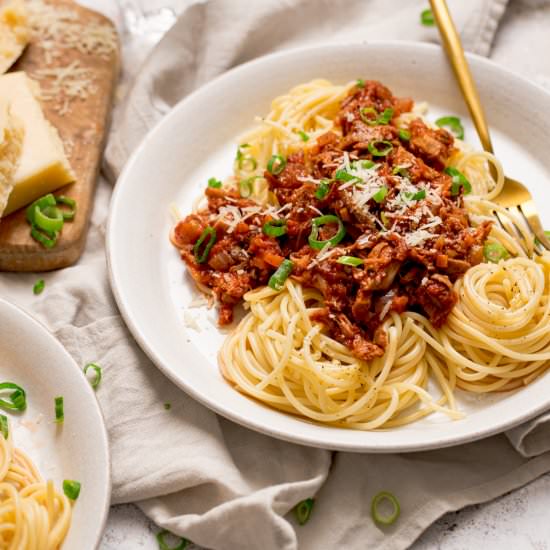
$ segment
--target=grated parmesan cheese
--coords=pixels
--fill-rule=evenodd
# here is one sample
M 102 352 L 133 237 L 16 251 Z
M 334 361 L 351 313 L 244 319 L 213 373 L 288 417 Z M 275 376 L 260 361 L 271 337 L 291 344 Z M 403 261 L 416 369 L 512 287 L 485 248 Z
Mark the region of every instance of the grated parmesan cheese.
M 197 322 L 196 318 L 188 311 L 184 310 L 183 318 L 184 324 L 187 328 L 190 328 L 198 332 L 201 332 L 201 328 Z

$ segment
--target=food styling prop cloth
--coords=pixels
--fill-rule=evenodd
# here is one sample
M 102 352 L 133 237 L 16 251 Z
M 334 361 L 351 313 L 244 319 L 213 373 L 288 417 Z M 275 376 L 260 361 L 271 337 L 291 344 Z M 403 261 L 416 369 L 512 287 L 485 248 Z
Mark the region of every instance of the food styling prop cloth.
M 104 239 L 111 186 L 102 178 L 85 253 L 78 265 L 44 276 L 47 288 L 39 298 L 31 295 L 36 275 L 0 274 L 0 295 L 16 302 L 37 315 L 65 345 L 80 366 L 93 360 L 103 366 L 103 381 L 97 392 L 107 423 L 111 442 L 114 503 L 135 502 L 159 525 L 208 548 L 218 549 L 375 548 L 385 550 L 407 548 L 428 526 L 445 512 L 492 499 L 524 484 L 550 470 L 550 415 L 543 416 L 507 433 L 463 446 L 421 453 L 390 455 L 369 455 L 337 453 L 290 444 L 250 431 L 219 417 L 191 399 L 163 376 L 138 348 L 119 315 L 107 279 Z M 421 0 L 267 0 L 252 2 L 246 0 L 166 1 L 123 0 L 118 4 L 96 0 L 88 3 L 114 17 L 123 34 L 125 98 L 117 107 L 104 167 L 112 185 L 129 155 L 145 134 L 181 98 L 205 82 L 237 64 L 272 51 L 307 44 L 368 39 L 396 39 L 437 41 L 437 29 L 420 26 L 419 13 L 428 6 Z M 467 50 L 507 63 L 545 85 L 550 84 L 550 63 L 546 56 L 527 55 L 547 35 L 541 21 L 550 22 L 550 12 L 541 1 L 471 0 L 451 0 L 450 5 Z M 401 502 L 401 516 L 393 526 L 381 529 L 370 520 L 370 498 L 383 489 L 395 493 Z M 147 33 L 139 19 L 129 17 L 125 10 L 132 2 L 159 13 L 158 26 Z M 298 527 L 288 513 L 299 500 L 315 496 L 313 515 L 306 526 Z M 138 64 L 160 35 L 159 28 L 168 21 L 172 26 L 137 71 Z M 526 35 L 515 41 L 512 20 L 522 19 Z M 172 403 L 168 412 L 162 404 Z

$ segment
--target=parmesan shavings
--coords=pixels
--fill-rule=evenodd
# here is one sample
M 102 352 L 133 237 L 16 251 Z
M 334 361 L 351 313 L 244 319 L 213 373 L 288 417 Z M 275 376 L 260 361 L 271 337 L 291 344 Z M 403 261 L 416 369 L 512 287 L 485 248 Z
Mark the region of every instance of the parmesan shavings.
M 219 214 L 215 217 L 216 221 L 220 221 L 228 225 L 227 232 L 231 233 L 234 231 L 238 224 L 253 216 L 262 212 L 262 206 L 251 206 L 240 208 L 233 205 L 224 205 L 219 210 Z

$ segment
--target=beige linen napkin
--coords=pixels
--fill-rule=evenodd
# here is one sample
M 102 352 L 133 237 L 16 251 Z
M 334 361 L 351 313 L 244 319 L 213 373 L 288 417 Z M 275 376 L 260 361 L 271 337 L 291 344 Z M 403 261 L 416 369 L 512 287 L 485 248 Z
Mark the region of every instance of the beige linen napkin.
M 179 390 L 152 365 L 136 345 L 119 316 L 108 285 L 104 256 L 104 231 L 110 188 L 101 182 L 85 256 L 76 266 L 46 276 L 46 291 L 38 299 L 32 296 L 33 275 L 0 274 L 0 293 L 27 307 L 47 323 L 80 365 L 92 360 L 102 364 L 104 377 L 97 394 L 109 429 L 113 467 L 113 502 L 136 502 L 155 522 L 206 547 L 218 549 L 255 548 L 293 550 L 297 548 L 357 548 L 404 549 L 428 526 L 444 512 L 496 497 L 531 480 L 550 469 L 550 439 L 546 416 L 510 433 L 460 447 L 429 452 L 399 455 L 365 455 L 335 453 L 288 444 L 253 432 L 214 415 Z M 113 179 L 146 131 L 185 94 L 231 66 L 266 52 L 306 43 L 384 38 L 436 40 L 436 30 L 419 26 L 418 19 L 424 0 L 263 0 L 259 2 L 232 0 L 191 1 L 181 4 L 182 14 L 151 54 L 136 77 L 134 86 L 118 113 L 106 155 L 108 171 Z M 506 0 L 457 0 L 450 3 L 468 49 L 487 56 Z M 394 526 L 381 530 L 370 520 L 370 498 L 382 489 L 394 492 L 402 503 L 402 516 Z M 306 526 L 298 527 L 287 513 L 299 500 L 316 495 L 313 518 Z

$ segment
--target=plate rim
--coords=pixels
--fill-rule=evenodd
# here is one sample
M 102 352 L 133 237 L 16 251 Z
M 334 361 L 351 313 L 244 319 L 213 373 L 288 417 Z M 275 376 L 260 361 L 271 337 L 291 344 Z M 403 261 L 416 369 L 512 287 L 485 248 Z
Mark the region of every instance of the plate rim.
M 105 461 L 107 468 L 107 483 L 106 500 L 102 508 L 98 524 L 98 529 L 96 537 L 93 543 L 93 548 L 98 549 L 104 534 L 111 504 L 112 490 L 112 465 L 109 440 L 104 414 L 99 404 L 99 401 L 92 388 L 89 384 L 84 384 L 83 391 L 89 394 L 93 401 L 96 411 L 99 415 L 100 421 L 100 430 L 101 436 L 104 441 L 102 448 Z M 0 310 L 4 307 L 14 312 L 22 318 L 31 326 L 32 324 L 34 330 L 42 332 L 48 339 L 60 355 L 62 355 L 72 363 L 75 369 L 79 369 L 75 360 L 59 340 L 55 336 L 44 323 L 36 318 L 22 307 L 0 296 Z
M 172 369 L 165 365 L 138 325 L 131 316 L 130 307 L 116 281 L 113 253 L 115 237 L 114 232 L 116 206 L 122 193 L 121 181 L 125 180 L 142 152 L 162 129 L 174 112 L 220 81 L 248 68 L 277 58 L 337 48 L 374 47 L 443 51 L 439 44 L 407 40 L 365 40 L 363 41 L 343 41 L 325 44 L 318 44 L 286 49 L 258 57 L 231 68 L 205 83 L 181 99 L 152 126 L 129 156 L 117 178 L 110 203 L 106 232 L 106 258 L 110 285 L 117 305 L 124 321 L 140 348 L 157 368 L 180 389 L 199 403 L 215 413 L 244 427 L 291 443 L 328 450 L 334 450 L 350 452 L 383 454 L 417 452 L 453 447 L 481 440 L 504 432 L 536 417 L 550 408 L 550 393 L 545 401 L 508 421 L 502 422 L 497 425 L 478 429 L 467 434 L 445 436 L 442 440 L 426 443 L 399 443 L 385 442 L 383 446 L 346 441 L 329 444 L 309 434 L 296 435 L 289 430 L 266 425 L 251 417 L 247 417 L 218 404 L 216 400 L 197 391 L 183 378 L 176 375 Z M 485 57 L 474 53 L 466 52 L 466 59 L 505 74 L 537 93 L 542 93 L 550 99 L 550 92 L 537 83 L 508 68 Z M 393 430 L 377 430 L 381 432 Z M 276 411 L 282 415 L 286 413 Z

